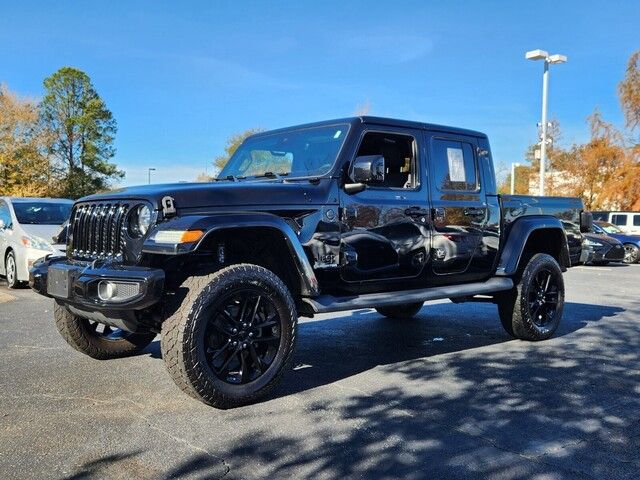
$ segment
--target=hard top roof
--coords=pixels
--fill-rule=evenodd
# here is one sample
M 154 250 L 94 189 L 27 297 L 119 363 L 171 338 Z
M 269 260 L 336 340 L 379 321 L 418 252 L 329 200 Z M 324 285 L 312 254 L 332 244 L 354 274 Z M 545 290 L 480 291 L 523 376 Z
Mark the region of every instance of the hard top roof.
M 458 134 L 486 138 L 484 133 L 472 130 L 461 128 L 421 122 L 372 116 L 356 116 L 322 121 L 298 125 L 266 131 L 254 135 L 259 136 L 288 130 L 306 128 L 344 123 L 348 123 L 352 125 L 359 124 L 365 124 L 381 126 L 401 127 L 408 128 Z

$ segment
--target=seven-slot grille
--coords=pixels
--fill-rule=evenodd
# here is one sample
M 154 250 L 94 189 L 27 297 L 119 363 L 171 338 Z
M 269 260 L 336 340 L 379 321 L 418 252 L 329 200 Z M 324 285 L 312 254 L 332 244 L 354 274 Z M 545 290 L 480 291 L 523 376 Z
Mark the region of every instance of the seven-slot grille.
M 97 259 L 95 258 L 116 258 L 122 254 L 124 243 L 124 233 L 126 226 L 126 218 L 129 211 L 129 203 L 108 202 L 102 203 L 79 204 L 74 210 L 72 217 L 70 245 L 73 257 Z

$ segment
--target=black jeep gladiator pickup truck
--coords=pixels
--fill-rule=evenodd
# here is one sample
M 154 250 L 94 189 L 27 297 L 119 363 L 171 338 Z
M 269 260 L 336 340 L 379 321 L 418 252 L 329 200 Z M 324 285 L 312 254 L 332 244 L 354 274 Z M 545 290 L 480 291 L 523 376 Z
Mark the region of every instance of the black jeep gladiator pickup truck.
M 79 199 L 73 208 L 67 231 L 67 256 L 42 258 L 31 270 L 30 287 L 55 300 L 55 324 L 69 345 L 93 358 L 108 359 L 137 353 L 161 333 L 161 352 L 171 377 L 184 392 L 210 405 L 223 409 L 252 402 L 268 393 L 291 365 L 298 317 L 359 308 L 372 308 L 392 319 L 414 317 L 426 300 L 495 301 L 502 324 L 509 334 L 524 341 L 548 339 L 558 327 L 562 314 L 564 295 L 563 273 L 572 261 L 562 220 L 578 226 L 578 231 L 590 229 L 591 218 L 579 199 L 498 195 L 488 138 L 480 132 L 429 124 L 372 117 L 359 117 L 322 122 L 261 133 L 245 139 L 214 182 L 133 187 Z

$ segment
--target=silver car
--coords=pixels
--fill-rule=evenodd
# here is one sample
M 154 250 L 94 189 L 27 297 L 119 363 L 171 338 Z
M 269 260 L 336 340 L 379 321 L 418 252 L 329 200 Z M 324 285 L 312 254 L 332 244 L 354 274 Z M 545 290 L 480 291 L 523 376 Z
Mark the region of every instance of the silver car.
M 36 260 L 50 254 L 64 254 L 65 245 L 57 243 L 57 235 L 61 232 L 63 224 L 69 219 L 73 201 L 64 199 L 19 198 L 0 197 L 0 275 L 4 275 L 10 288 L 16 288 L 29 279 L 29 269 Z

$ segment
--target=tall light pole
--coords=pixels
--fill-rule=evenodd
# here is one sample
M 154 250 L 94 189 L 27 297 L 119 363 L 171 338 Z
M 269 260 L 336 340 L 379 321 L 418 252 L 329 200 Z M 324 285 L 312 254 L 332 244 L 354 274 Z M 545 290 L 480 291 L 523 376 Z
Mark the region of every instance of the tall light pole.
M 511 195 L 515 195 L 515 175 L 516 167 L 518 167 L 521 165 L 518 163 L 512 163 L 511 176 L 511 182 L 510 191 Z
M 543 80 L 542 101 L 541 137 L 540 174 L 540 196 L 544 196 L 546 159 L 547 129 L 547 106 L 548 90 L 549 64 L 559 64 L 567 61 L 567 57 L 559 54 L 550 55 L 545 50 L 539 50 L 526 51 L 525 58 L 529 60 L 544 60 Z
M 148 182 L 150 185 L 151 181 L 151 173 L 152 171 L 156 171 L 156 168 L 148 168 Z

